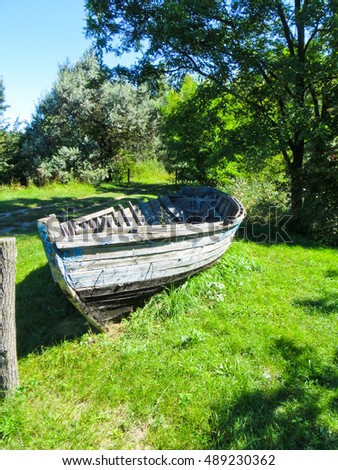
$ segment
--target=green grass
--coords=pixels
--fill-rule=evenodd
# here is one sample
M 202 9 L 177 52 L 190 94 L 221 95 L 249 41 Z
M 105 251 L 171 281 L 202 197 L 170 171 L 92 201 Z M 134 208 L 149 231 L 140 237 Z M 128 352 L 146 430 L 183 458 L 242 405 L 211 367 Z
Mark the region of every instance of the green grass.
M 171 289 L 152 298 L 144 308 L 136 311 L 127 319 L 104 334 L 94 332 L 64 297 L 52 281 L 39 239 L 33 230 L 17 235 L 18 254 L 17 277 L 17 315 L 20 387 L 16 394 L 3 400 L 1 417 L 2 449 L 338 449 L 338 349 L 337 342 L 338 320 L 338 289 L 337 250 L 311 244 L 309 240 L 291 244 L 258 244 L 241 240 L 235 241 L 222 259 L 212 268 L 191 279 L 177 289 Z M 78 189 L 64 186 L 57 199 L 58 207 L 80 189 L 81 198 L 89 196 L 90 203 L 103 203 L 107 195 L 121 194 L 124 189 L 131 194 L 153 194 L 165 187 L 136 185 L 131 188 Z M 30 201 L 54 201 L 57 185 L 54 192 L 51 188 L 26 198 Z M 8 192 L 3 190 L 6 195 L 5 203 L 10 207 Z M 12 201 L 16 205 L 16 193 L 12 192 Z M 84 210 L 81 199 L 75 202 Z
M 138 175 L 138 181 L 131 181 L 130 185 L 125 184 L 119 186 L 109 183 L 105 183 L 98 187 L 93 186 L 86 183 L 75 182 L 68 185 L 53 183 L 43 187 L 30 186 L 26 188 L 18 186 L 0 186 L 0 234 L 23 234 L 35 232 L 37 219 L 54 213 L 62 220 L 69 217 L 80 216 L 92 211 L 107 207 L 117 198 L 119 203 L 126 198 L 134 202 L 141 197 L 152 197 L 156 194 L 167 191 L 171 188 L 168 174 L 160 166 L 157 173 L 153 167 L 153 183 L 140 183 L 140 177 L 146 181 L 149 176 L 148 172 L 150 163 L 148 163 Z
M 138 161 L 135 165 L 131 172 L 131 182 L 134 183 L 149 184 L 153 184 L 155 180 L 157 184 L 165 184 L 169 182 L 174 180 L 173 176 L 169 175 L 166 171 L 163 164 L 154 159 L 150 159 L 143 161 Z

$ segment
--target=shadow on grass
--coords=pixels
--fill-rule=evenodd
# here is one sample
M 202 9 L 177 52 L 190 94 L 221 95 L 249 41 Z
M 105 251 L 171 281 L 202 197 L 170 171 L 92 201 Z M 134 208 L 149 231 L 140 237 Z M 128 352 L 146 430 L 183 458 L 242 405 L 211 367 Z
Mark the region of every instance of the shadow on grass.
M 251 242 L 267 246 L 272 246 L 284 244 L 290 246 L 300 246 L 306 248 L 317 248 L 326 246 L 319 242 L 312 240 L 308 237 L 296 233 L 284 228 L 279 227 L 270 222 L 260 223 L 253 223 L 249 220 L 244 219 L 244 221 L 239 228 L 236 236 L 237 238 L 246 242 Z
M 173 184 L 166 184 L 168 183 L 162 184 L 163 183 L 153 184 L 135 183 L 131 182 L 130 184 L 123 184 L 113 187 L 113 190 L 122 192 L 127 195 L 140 194 L 140 195 L 144 194 L 145 195 L 149 194 L 160 195 L 165 194 L 171 191 L 176 191 L 180 186 Z M 109 185 L 105 186 L 104 185 L 98 189 L 101 192 L 111 192 L 112 188 Z
M 174 189 L 173 185 L 159 184 L 156 185 L 135 184 L 128 186 L 110 186 L 108 185 L 100 187 L 95 195 L 76 199 L 67 196 L 63 197 L 53 197 L 42 200 L 38 198 L 24 198 L 20 197 L 7 201 L 0 201 L 0 235 L 11 235 L 36 232 L 36 223 L 38 219 L 47 216 L 54 212 L 60 220 L 63 221 L 69 218 L 77 217 L 97 211 L 114 204 L 116 195 L 117 199 L 115 204 L 125 202 L 129 200 L 133 203 L 137 203 L 138 198 L 145 196 L 151 196 L 160 195 Z M 127 195 L 121 199 L 121 193 Z
M 218 449 L 246 449 L 256 450 L 263 449 L 286 450 L 304 449 L 331 450 L 337 449 L 338 443 L 338 436 L 329 429 L 321 419 L 321 414 L 329 412 L 337 417 L 338 396 L 334 392 L 338 385 L 338 374 L 336 365 L 323 364 L 311 348 L 298 346 L 288 339 L 280 338 L 275 343 L 273 347 L 274 354 L 285 360 L 285 369 L 279 387 L 268 390 L 255 390 L 241 395 L 232 406 L 226 407 L 222 402 L 215 406 L 210 421 L 211 431 L 209 448 Z M 321 399 L 325 390 L 330 392 L 330 403 L 325 403 L 325 410 Z M 338 362 L 338 349 L 336 355 L 334 362 Z
M 16 288 L 16 308 L 17 340 L 18 354 L 20 358 L 34 351 L 39 351 L 46 347 L 50 346 L 66 339 L 73 339 L 89 331 L 90 327 L 83 317 L 67 299 L 62 292 L 57 284 L 53 282 L 50 271 L 49 266 L 48 265 L 31 272 Z
M 326 277 L 330 279 L 338 278 L 338 269 L 335 269 L 331 268 L 326 271 Z
M 299 300 L 294 303 L 295 305 L 303 308 L 307 313 L 314 314 L 318 313 L 326 315 L 332 314 L 338 312 L 338 298 L 333 294 L 325 296 L 319 299 L 303 299 Z

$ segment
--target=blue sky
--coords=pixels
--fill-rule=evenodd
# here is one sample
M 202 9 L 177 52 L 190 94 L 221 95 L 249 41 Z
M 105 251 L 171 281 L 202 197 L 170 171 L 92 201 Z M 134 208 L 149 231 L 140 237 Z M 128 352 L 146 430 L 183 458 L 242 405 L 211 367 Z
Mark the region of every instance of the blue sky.
M 42 95 L 51 88 L 57 76 L 58 65 L 63 63 L 69 58 L 71 62 L 77 61 L 91 45 L 91 41 L 86 39 L 83 31 L 85 24 L 84 0 L 0 0 L 0 75 L 4 82 L 6 104 L 10 106 L 4 115 L 12 122 L 18 117 L 22 120 L 30 120 L 31 114 Z M 117 65 L 118 59 L 110 59 L 109 65 Z

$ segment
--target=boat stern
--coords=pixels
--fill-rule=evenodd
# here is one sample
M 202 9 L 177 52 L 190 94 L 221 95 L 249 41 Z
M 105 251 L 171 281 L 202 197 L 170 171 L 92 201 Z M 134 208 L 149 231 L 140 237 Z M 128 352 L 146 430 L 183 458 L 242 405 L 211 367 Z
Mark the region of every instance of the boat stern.
M 52 273 L 53 279 L 56 283 L 58 280 L 58 270 L 55 264 L 55 242 L 60 238 L 61 232 L 60 223 L 57 218 L 54 214 L 49 216 L 38 220 L 37 223 L 38 231 L 43 244 L 44 250 Z

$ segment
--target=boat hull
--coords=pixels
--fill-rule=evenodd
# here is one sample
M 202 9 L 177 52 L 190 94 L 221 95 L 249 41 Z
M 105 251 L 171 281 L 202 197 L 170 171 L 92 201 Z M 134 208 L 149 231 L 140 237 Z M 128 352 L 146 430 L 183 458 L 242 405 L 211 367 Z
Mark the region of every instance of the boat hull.
M 100 330 L 105 330 L 109 323 L 118 321 L 136 307 L 143 305 L 146 299 L 168 286 L 178 284 L 215 263 L 228 248 L 243 218 L 242 215 L 226 226 L 223 222 L 194 224 L 173 224 L 139 227 L 135 230 L 128 225 L 127 229 L 105 231 L 101 233 L 87 232 L 80 236 L 74 235 L 60 236 L 59 223 L 55 217 L 40 220 L 37 225 L 54 278 L 68 298 L 87 319 L 93 325 Z

